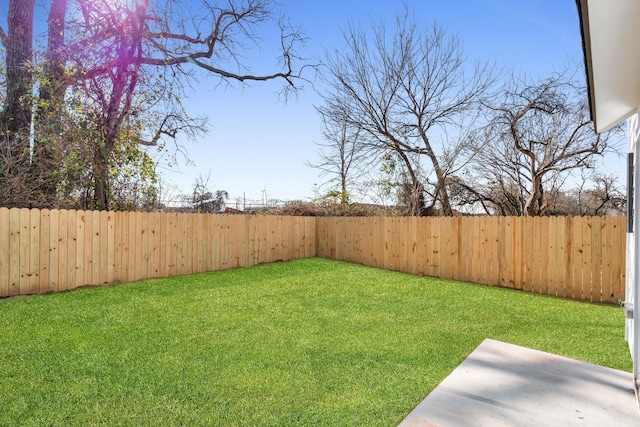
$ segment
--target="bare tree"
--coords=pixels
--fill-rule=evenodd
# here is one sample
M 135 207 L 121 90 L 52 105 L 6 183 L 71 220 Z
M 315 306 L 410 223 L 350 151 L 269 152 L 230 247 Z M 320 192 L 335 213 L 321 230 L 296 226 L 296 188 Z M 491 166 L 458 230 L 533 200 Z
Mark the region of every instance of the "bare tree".
M 416 154 L 419 163 L 424 157 L 431 166 L 435 177 L 434 193 L 445 215 L 453 215 L 447 185 L 447 178 L 457 163 L 466 162 L 464 154 L 466 142 L 456 131 L 456 125 L 464 121 L 464 117 L 473 114 L 495 80 L 495 74 L 487 67 L 471 67 L 465 60 L 460 43 L 456 37 L 448 37 L 437 23 L 424 31 L 411 17 L 407 9 L 396 18 L 394 33 L 389 35 L 385 24 L 373 25 L 372 34 L 352 25 L 345 34 L 346 48 L 335 52 L 326 60 L 330 92 L 324 96 L 325 108 L 330 111 L 348 103 L 351 108 L 350 121 L 365 134 L 371 147 L 380 152 L 390 151 L 395 153 L 403 163 L 410 178 L 411 187 L 418 196 L 414 200 L 422 200 L 426 180 L 419 173 L 420 165 L 416 163 L 410 154 Z M 457 153 L 457 156 L 446 156 L 444 152 Z M 418 210 L 424 214 L 421 204 Z
M 578 188 L 572 190 L 570 198 L 575 206 L 574 212 L 578 215 L 583 216 L 600 216 L 618 213 L 619 214 L 626 212 L 626 193 L 620 188 L 616 177 L 612 175 L 595 171 L 589 178 L 584 180 Z M 588 182 L 591 182 L 593 186 L 585 188 Z
M 504 175 L 497 173 L 485 181 L 479 181 L 466 171 L 460 176 L 456 175 L 451 177 L 449 182 L 452 201 L 460 210 L 466 210 L 471 213 L 482 213 L 490 215 L 511 216 L 522 216 L 522 198 L 520 192 L 520 187 L 513 181 Z
M 363 162 L 367 159 L 368 153 L 365 149 L 365 142 L 362 131 L 359 127 L 354 125 L 354 121 L 350 119 L 350 111 L 348 105 L 338 109 L 328 109 L 324 107 L 317 107 L 316 109 L 322 121 L 322 134 L 325 141 L 317 144 L 320 148 L 318 154 L 320 159 L 318 163 L 308 165 L 321 170 L 321 176 L 329 176 L 328 184 L 337 184 L 340 197 L 340 203 L 344 205 L 348 204 L 350 196 L 349 186 L 355 183 L 357 179 L 353 174 L 359 174 L 358 170 L 368 166 Z
M 545 191 L 548 207 L 545 211 L 545 215 L 588 216 L 624 215 L 626 210 L 626 196 L 619 186 L 616 177 L 599 171 L 591 171 L 583 170 L 577 187 L 565 189 L 557 186 L 553 186 Z
M 489 126 L 480 133 L 477 140 L 478 146 L 476 155 L 472 160 L 470 166 L 459 174 L 450 177 L 450 186 L 454 203 L 461 209 L 469 209 L 472 213 L 479 207 L 485 214 L 508 216 L 523 216 L 526 197 L 526 176 L 521 173 L 522 169 L 526 167 L 514 146 L 501 142 L 494 137 L 493 128 Z
M 588 109 L 586 91 L 583 85 L 573 80 L 573 74 L 568 70 L 535 82 L 515 78 L 504 88 L 502 100 L 488 105 L 490 119 L 482 138 L 485 144 L 473 161 L 472 167 L 464 174 L 457 178 L 458 196 L 468 204 L 479 203 L 486 212 L 507 215 L 542 215 L 550 205 L 554 204 L 554 197 L 564 197 L 567 177 L 574 171 L 582 171 L 596 167 L 596 157 L 616 148 L 618 129 L 599 135 L 594 133 Z
M 217 190 L 212 192 L 209 188 L 209 182 L 211 173 L 210 170 L 206 177 L 200 174 L 194 182 L 192 194 L 183 196 L 184 201 L 193 211 L 201 213 L 218 213 L 224 211 L 226 201 L 229 197 L 228 192 L 224 190 Z
M 148 28 L 145 38 L 145 54 L 142 59 L 142 65 L 171 66 L 194 65 L 222 79 L 243 82 L 282 79 L 288 83 L 286 89 L 296 88 L 296 82 L 300 80 L 303 67 L 295 69 L 295 61 L 300 59 L 297 49 L 304 38 L 299 28 L 291 25 L 287 18 L 278 14 L 277 3 L 272 0 L 231 0 L 220 4 L 214 0 L 201 0 L 200 5 L 190 9 L 184 6 L 178 10 L 174 8 L 173 2 L 165 0 L 164 4 L 159 4 L 144 15 Z M 242 53 L 252 46 L 260 46 L 263 42 L 259 34 L 260 28 L 276 23 L 280 44 L 280 70 L 275 72 L 255 73 L 251 71 L 249 65 L 243 62 Z M 232 70 L 232 63 L 238 71 Z

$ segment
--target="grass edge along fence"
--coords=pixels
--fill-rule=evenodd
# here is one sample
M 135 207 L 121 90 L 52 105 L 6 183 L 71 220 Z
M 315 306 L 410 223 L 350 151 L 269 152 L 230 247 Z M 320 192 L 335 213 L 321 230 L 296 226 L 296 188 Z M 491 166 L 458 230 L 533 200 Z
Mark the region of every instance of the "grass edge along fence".
M 12 209 L 0 208 L 0 297 L 45 293 L 66 290 L 88 285 L 96 285 L 172 276 L 254 265 L 260 263 L 316 256 L 409 273 L 511 288 L 587 301 L 615 303 L 624 298 L 625 229 L 623 217 L 305 217 L 225 215 L 167 213 Z
M 509 288 L 585 301 L 615 303 L 624 298 L 625 268 L 625 217 L 493 217 L 479 216 L 475 217 L 439 217 L 317 218 L 317 256 L 419 275 L 423 275 Z

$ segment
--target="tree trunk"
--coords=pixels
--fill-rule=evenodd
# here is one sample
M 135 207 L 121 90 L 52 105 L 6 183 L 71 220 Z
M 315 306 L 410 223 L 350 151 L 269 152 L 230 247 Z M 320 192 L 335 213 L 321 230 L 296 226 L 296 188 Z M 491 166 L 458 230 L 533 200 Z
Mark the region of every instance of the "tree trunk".
M 94 155 L 93 175 L 94 187 L 94 199 L 92 208 L 96 210 L 109 210 L 108 187 L 108 160 L 109 156 L 105 149 L 104 149 L 97 144 Z
M 442 209 L 443 216 L 453 216 L 453 209 L 452 209 L 446 185 L 446 178 L 437 158 L 431 146 L 430 141 L 424 130 L 420 126 L 420 135 L 425 147 L 425 153 L 432 163 L 437 179 L 437 185 L 436 192 L 439 196 Z
M 341 181 L 341 205 L 344 206 L 348 205 L 349 201 L 349 197 L 347 189 L 346 177 L 343 177 Z
M 64 78 L 66 58 L 64 52 L 65 17 L 67 8 L 67 0 L 52 0 L 48 21 L 48 43 L 43 70 L 44 75 L 40 85 L 39 101 L 35 116 L 34 154 L 32 168 L 32 173 L 38 185 L 38 191 L 40 207 L 52 207 L 57 200 L 57 189 L 60 179 L 62 155 L 64 149 L 61 136 L 62 132 L 62 116 L 67 84 Z
M 543 194 L 542 180 L 541 176 L 535 175 L 533 176 L 530 194 L 525 203 L 524 210 L 524 216 L 539 216 L 542 210 L 544 192 Z
M 439 196 L 442 209 L 444 216 L 453 216 L 453 210 L 451 206 L 447 188 L 446 185 L 446 179 L 443 171 L 440 166 L 437 158 L 429 146 L 428 149 L 428 154 L 427 154 L 431 161 L 435 171 L 438 183 L 437 184 L 437 193 Z
M 424 187 L 418 178 L 408 157 L 404 151 L 398 147 L 394 147 L 394 150 L 403 161 L 411 179 L 411 187 L 408 192 L 408 198 L 407 203 L 410 216 L 424 216 L 426 211 L 424 205 Z
M 8 10 L 8 32 L 5 44 L 6 52 L 6 96 L 4 109 L 0 117 L 0 133 L 4 134 L 0 139 L 0 146 L 9 163 L 10 175 L 25 180 L 29 165 L 30 134 L 31 124 L 31 93 L 33 85 L 31 72 L 33 23 L 35 0 L 10 0 Z M 28 187 L 28 182 L 23 184 Z
M 427 216 L 432 212 L 432 208 L 425 206 L 424 187 L 419 181 L 406 181 L 402 183 L 402 199 L 407 207 L 407 212 L 409 216 Z

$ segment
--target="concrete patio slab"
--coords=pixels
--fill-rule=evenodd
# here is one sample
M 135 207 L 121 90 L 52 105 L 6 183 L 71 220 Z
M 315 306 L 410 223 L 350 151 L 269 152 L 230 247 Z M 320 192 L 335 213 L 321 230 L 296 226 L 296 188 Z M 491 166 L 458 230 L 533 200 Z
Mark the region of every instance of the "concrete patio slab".
M 619 427 L 640 426 L 640 416 L 631 373 L 616 370 L 498 341 L 487 339 L 479 346 L 400 423 L 401 427 L 519 426 L 572 426 L 591 427 L 614 426 Z

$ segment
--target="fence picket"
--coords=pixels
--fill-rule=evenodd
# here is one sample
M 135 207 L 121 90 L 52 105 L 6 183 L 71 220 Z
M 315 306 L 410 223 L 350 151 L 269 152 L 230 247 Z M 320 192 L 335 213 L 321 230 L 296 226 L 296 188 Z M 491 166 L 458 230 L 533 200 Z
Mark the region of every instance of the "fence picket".
M 19 213 L 19 245 L 20 273 L 19 290 L 20 294 L 25 295 L 29 294 L 29 253 L 30 255 L 29 246 L 29 230 L 30 214 L 29 210 L 22 209 Z
M 523 279 L 522 289 L 528 292 L 533 292 L 534 286 L 535 268 L 536 270 L 537 263 L 533 254 L 535 246 L 536 235 L 534 235 L 535 221 L 527 219 L 525 218 L 523 228 L 523 249 L 522 253 L 523 259 Z
M 557 223 L 552 217 L 548 217 L 548 228 L 549 232 L 548 239 L 548 243 L 546 251 L 548 254 L 547 268 L 548 272 L 548 285 L 547 294 L 555 296 L 557 291 L 557 258 L 558 254 L 557 245 Z
M 147 227 L 143 212 L 133 212 L 132 215 L 134 222 L 134 242 L 136 254 L 135 257 L 134 280 L 139 280 L 147 276 L 148 272 L 148 264 L 149 260 L 147 252 L 148 248 Z
M 30 211 L 29 238 L 29 284 L 29 294 L 35 294 L 39 293 L 40 273 L 40 209 L 33 209 Z
M 602 217 L 602 244 L 601 248 L 602 260 L 602 269 L 601 278 L 603 302 L 614 302 L 612 299 L 614 295 L 614 290 L 612 276 L 612 265 L 611 252 L 613 251 L 612 242 L 612 237 L 610 231 L 612 225 L 609 217 Z
M 443 241 L 441 238 L 441 218 L 429 218 L 430 230 L 429 230 L 431 241 L 431 270 L 434 277 L 442 277 L 441 271 L 443 255 L 444 254 Z
M 532 253 L 528 254 L 528 258 L 532 265 L 532 271 L 530 292 L 534 292 L 539 293 L 542 281 L 541 278 L 541 271 L 543 267 L 546 267 L 542 260 L 541 248 L 542 232 L 541 218 L 536 217 L 531 219 L 532 225 Z
M 39 259 L 39 280 L 37 284 L 37 293 L 45 293 L 49 291 L 49 248 L 50 226 L 50 209 L 43 209 L 40 213 L 40 231 L 39 229 L 40 236 Z M 2 282 L 2 276 L 0 272 L 0 285 Z
M 101 284 L 101 274 L 102 258 L 107 254 L 101 252 L 101 242 L 103 239 L 102 233 L 100 211 L 94 211 L 92 214 L 92 240 L 91 244 L 92 258 L 91 272 L 92 282 L 89 284 L 96 285 Z M 140 265 L 140 256 L 137 259 L 136 265 Z
M 560 297 L 566 297 L 568 293 L 566 287 L 566 245 L 566 220 L 562 217 L 553 217 L 553 219 L 556 223 L 557 236 L 556 237 L 557 252 L 556 274 L 557 278 L 556 283 L 556 295 Z
M 9 209 L 2 207 L 0 210 L 0 296 L 5 296 L 9 295 L 10 281 L 10 253 L 11 255 L 10 246 L 10 231 L 9 227 L 2 227 L 2 223 L 9 225 Z
M 119 282 L 123 280 L 123 219 L 123 212 L 115 212 L 114 215 L 114 282 Z
M 177 256 L 178 234 L 178 213 L 170 213 L 168 216 L 168 224 L 167 237 L 168 241 L 165 246 L 167 249 L 166 255 L 167 271 L 167 276 L 173 276 L 177 275 Z
M 591 301 L 603 302 L 602 281 L 602 224 L 601 217 L 594 216 L 592 217 L 591 252 L 590 273 L 592 286 L 592 296 Z
M 82 217 L 84 232 L 83 252 L 80 256 L 84 256 L 83 271 L 84 269 L 84 284 L 93 284 L 93 262 L 94 264 L 93 243 L 94 238 L 93 229 L 93 216 L 95 212 L 87 210 L 88 211 L 82 211 Z M 128 234 L 125 230 L 124 235 L 125 239 Z M 127 280 L 126 277 L 122 280 Z
M 69 210 L 70 211 L 65 211 L 67 216 L 67 261 L 68 259 L 66 281 L 68 285 L 67 289 L 74 289 L 77 284 L 76 275 L 78 268 L 77 260 L 78 248 L 78 241 L 83 239 L 77 235 L 77 212 Z
M 59 249 L 58 251 L 60 237 L 59 228 L 59 210 L 50 210 L 49 220 L 50 224 L 49 237 L 49 282 L 48 291 L 54 292 L 59 290 Z
M 612 289 L 610 302 L 616 303 L 620 300 L 624 300 L 625 296 L 625 279 L 626 281 L 625 258 L 626 247 L 625 245 L 626 239 L 624 217 L 608 217 L 610 223 L 609 234 L 611 237 L 611 253 L 609 254 L 612 266 L 611 271 L 611 277 Z
M 316 227 L 317 222 L 315 217 L 311 218 L 305 218 L 305 237 L 306 245 L 304 257 L 311 257 L 316 256 L 317 252 L 318 238 Z
M 98 284 L 108 284 L 107 276 L 109 263 L 109 245 L 108 226 L 109 228 L 108 219 L 108 215 L 107 211 L 100 211 L 98 216 L 99 226 L 99 251 L 100 255 L 99 270 Z M 148 275 L 144 277 L 149 277 Z
M 592 218 L 589 216 L 582 218 L 584 219 L 583 236 L 583 243 L 582 248 L 583 252 L 582 265 L 583 289 L 583 296 L 585 300 L 592 300 L 593 294 L 593 289 L 590 265 L 592 258 Z
M 573 220 L 574 225 L 573 230 L 573 236 L 572 249 L 573 257 L 571 267 L 573 271 L 573 283 L 572 288 L 574 291 L 574 297 L 572 298 L 581 300 L 586 299 L 583 284 L 583 237 L 584 217 L 574 217 Z
M 526 264 L 525 235 L 525 217 L 517 217 L 515 220 L 515 239 L 516 243 L 515 254 L 516 260 L 515 264 L 516 270 L 515 281 L 514 287 L 521 290 L 524 289 L 526 274 Z
M 76 233 L 76 248 L 75 271 L 75 280 L 74 285 L 76 288 L 85 284 L 85 260 L 86 256 L 85 245 L 85 220 L 84 211 L 75 211 Z
M 131 274 L 130 273 L 130 267 L 129 263 L 131 258 L 130 253 L 131 252 L 129 234 L 130 232 L 131 212 L 122 212 L 121 237 L 121 261 L 122 265 L 121 272 L 121 281 L 130 281 Z
M 105 212 L 107 228 L 107 246 L 108 250 L 107 261 L 107 266 L 106 283 L 113 283 L 115 279 L 115 265 L 116 247 L 116 243 L 115 236 L 116 238 L 115 223 L 115 212 Z
M 70 283 L 68 281 L 68 242 L 67 238 L 68 234 L 68 210 L 59 210 L 59 227 L 58 231 L 59 235 L 58 242 L 58 278 L 59 282 L 58 289 L 61 291 L 71 289 Z
M 565 296 L 569 298 L 575 298 L 576 293 L 574 277 L 574 270 L 572 266 L 572 262 L 574 254 L 574 236 L 575 232 L 574 230 L 575 222 L 572 217 L 565 217 L 565 250 L 564 263 L 566 267 L 565 270 Z

